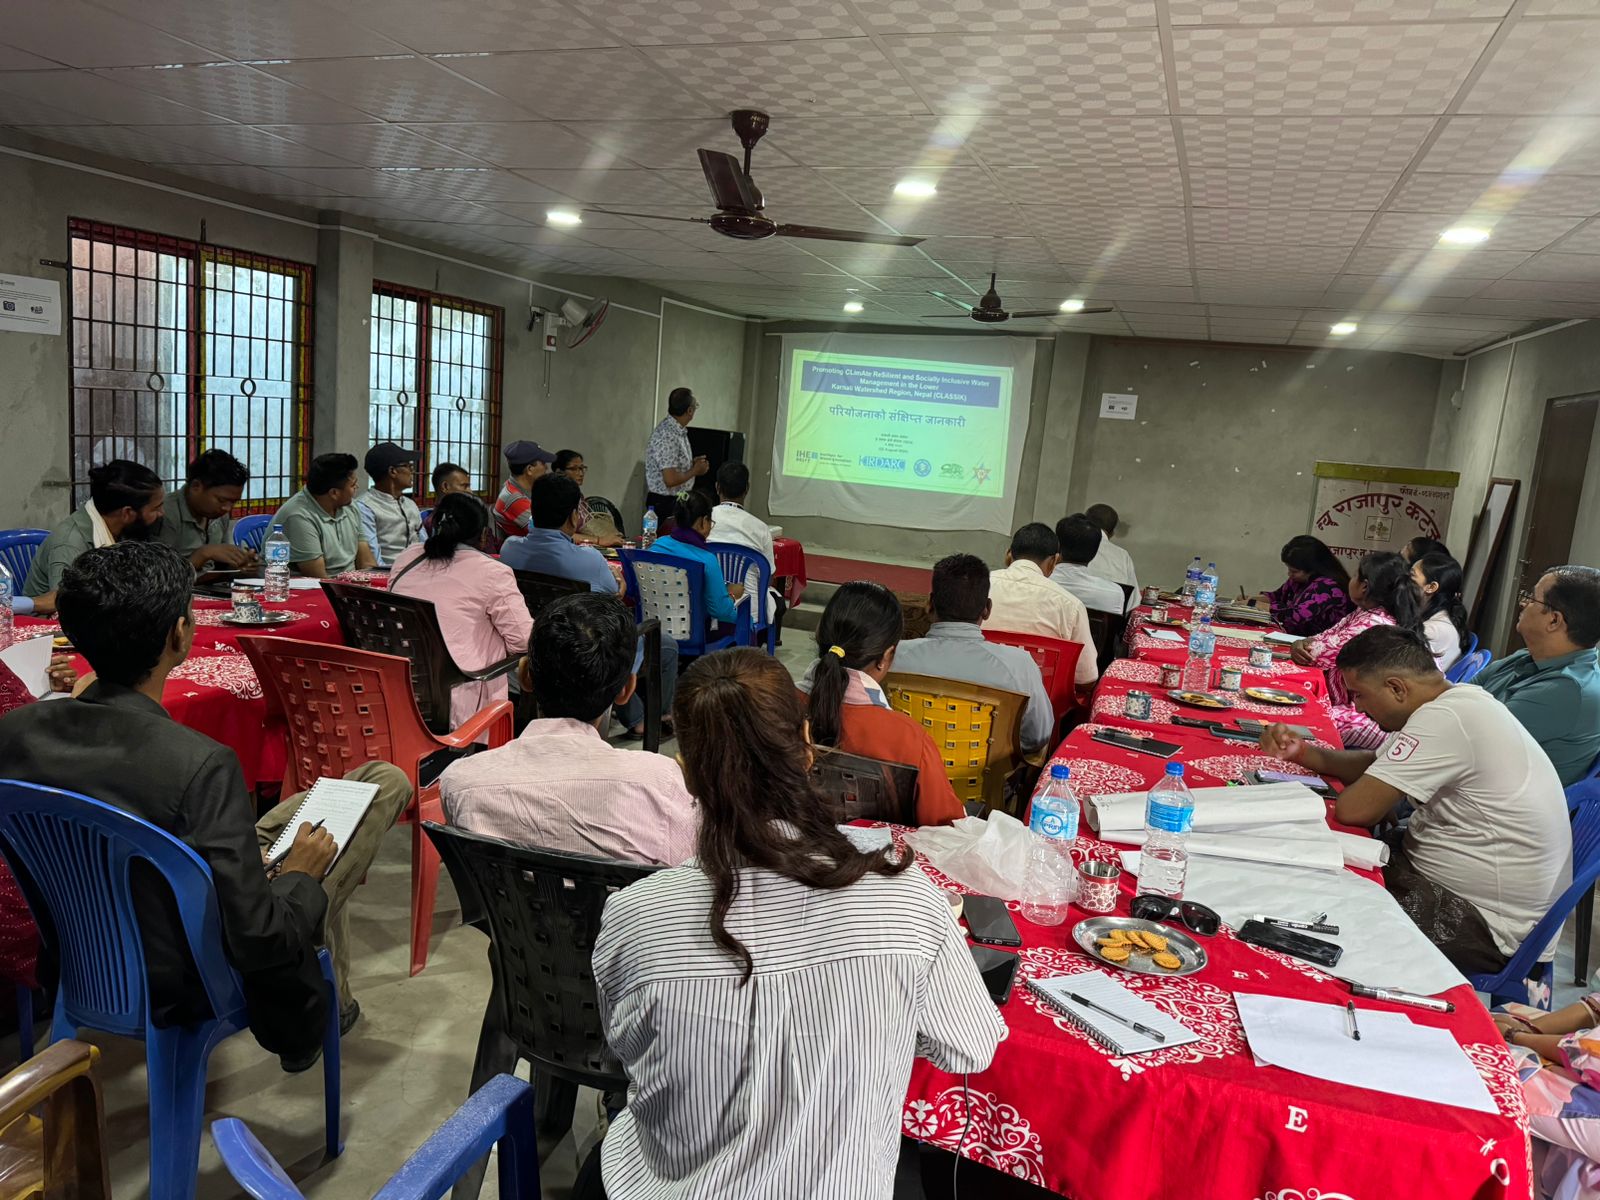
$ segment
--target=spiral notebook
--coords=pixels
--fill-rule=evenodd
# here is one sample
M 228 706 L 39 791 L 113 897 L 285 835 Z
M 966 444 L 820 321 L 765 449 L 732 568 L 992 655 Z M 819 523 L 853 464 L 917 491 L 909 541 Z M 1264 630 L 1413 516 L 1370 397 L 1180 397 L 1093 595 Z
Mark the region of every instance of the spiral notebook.
M 338 846 L 338 853 L 342 855 L 350 839 L 378 793 L 379 785 L 360 781 L 321 777 L 310 789 L 268 853 L 269 861 L 277 859 L 289 850 L 302 823 L 321 823 Z
M 1027 986 L 1040 1000 L 1065 1016 L 1082 1031 L 1118 1056 L 1142 1053 L 1184 1045 L 1199 1040 L 1197 1035 L 1103 971 L 1091 971 L 1079 974 L 1027 980 Z M 1153 1039 L 1112 1017 L 1079 1004 L 1068 997 L 1068 993 L 1074 993 L 1115 1014 L 1161 1033 L 1166 1040 Z

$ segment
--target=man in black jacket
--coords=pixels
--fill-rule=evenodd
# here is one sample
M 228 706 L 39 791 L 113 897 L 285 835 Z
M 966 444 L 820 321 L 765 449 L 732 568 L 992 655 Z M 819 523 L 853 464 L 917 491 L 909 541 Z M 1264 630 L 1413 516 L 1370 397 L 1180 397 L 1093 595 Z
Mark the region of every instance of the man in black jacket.
M 347 1031 L 360 1013 L 345 981 L 342 907 L 369 867 L 383 836 L 412 797 L 404 774 L 388 763 L 368 763 L 346 777 L 379 784 L 379 793 L 342 856 L 328 833 L 303 823 L 284 862 L 269 876 L 264 849 L 297 808 L 300 797 L 291 797 L 256 824 L 249 792 L 234 751 L 172 720 L 160 703 L 167 676 L 186 658 L 193 640 L 192 567 L 177 551 L 156 542 L 125 541 L 83 553 L 63 574 L 57 601 L 62 630 L 89 662 L 97 677 L 77 699 L 23 706 L 0 719 L 0 757 L 5 776 L 85 794 L 133 813 L 182 839 L 204 859 L 213 873 L 225 952 L 242 977 L 252 1033 L 291 1072 L 314 1064 L 328 1013 L 316 956 L 318 944 L 330 945 L 341 997 L 340 1027 Z M 153 1020 L 162 1025 L 188 1024 L 210 1015 L 169 888 L 153 876 L 136 887 L 135 904 L 146 952 Z

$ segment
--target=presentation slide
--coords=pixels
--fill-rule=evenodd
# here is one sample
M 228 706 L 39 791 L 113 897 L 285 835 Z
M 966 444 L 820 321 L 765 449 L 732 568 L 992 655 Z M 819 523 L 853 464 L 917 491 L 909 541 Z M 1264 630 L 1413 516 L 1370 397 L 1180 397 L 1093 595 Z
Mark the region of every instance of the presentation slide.
M 770 506 L 774 515 L 817 515 L 861 523 L 923 528 L 987 529 L 1010 533 L 1020 450 L 1026 433 L 1034 348 L 1034 339 L 996 335 L 978 337 L 834 334 L 784 335 Z

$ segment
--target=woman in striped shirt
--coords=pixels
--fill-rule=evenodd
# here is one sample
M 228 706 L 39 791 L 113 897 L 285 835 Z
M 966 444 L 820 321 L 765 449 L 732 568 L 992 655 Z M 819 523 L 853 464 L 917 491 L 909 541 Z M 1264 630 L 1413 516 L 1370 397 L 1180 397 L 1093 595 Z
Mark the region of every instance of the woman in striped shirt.
M 914 1056 L 955 1074 L 987 1068 L 1004 1029 L 942 894 L 889 848 L 861 851 L 834 826 L 812 780 L 805 711 L 783 664 L 754 649 L 731 649 L 702 658 L 680 680 L 673 707 L 685 780 L 702 807 L 697 859 L 629 886 L 608 900 L 592 960 L 606 1038 L 630 1077 L 627 1107 L 614 1119 L 600 1149 L 605 1191 L 610 1200 L 810 1200 L 814 1197 L 887 1200 L 892 1194 L 903 1107 Z

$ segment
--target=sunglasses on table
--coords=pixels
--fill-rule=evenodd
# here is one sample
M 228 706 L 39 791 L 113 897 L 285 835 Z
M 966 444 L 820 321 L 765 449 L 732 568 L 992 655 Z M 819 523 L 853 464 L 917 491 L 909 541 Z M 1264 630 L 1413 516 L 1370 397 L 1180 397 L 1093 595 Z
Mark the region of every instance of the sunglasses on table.
M 1166 897 L 1146 894 L 1135 897 L 1131 904 L 1130 913 L 1134 918 L 1165 923 L 1175 916 L 1192 932 L 1205 936 L 1215 936 L 1221 925 L 1221 918 L 1214 910 L 1197 902 L 1177 900 Z

